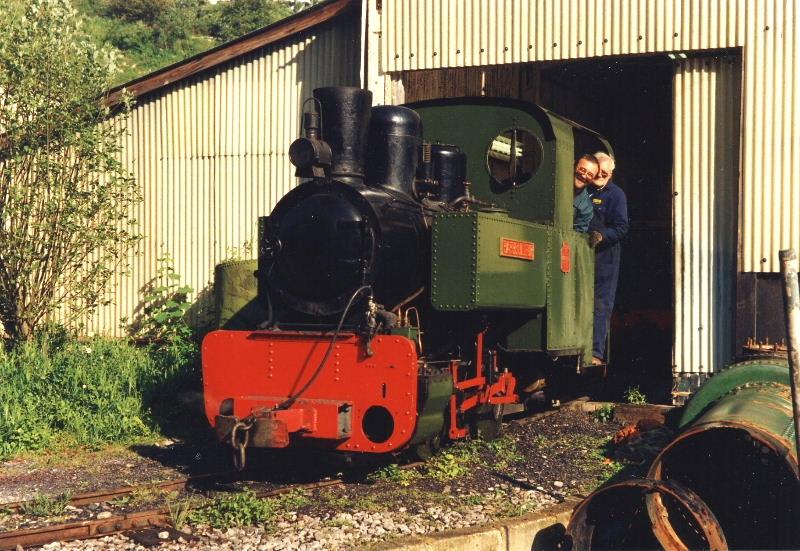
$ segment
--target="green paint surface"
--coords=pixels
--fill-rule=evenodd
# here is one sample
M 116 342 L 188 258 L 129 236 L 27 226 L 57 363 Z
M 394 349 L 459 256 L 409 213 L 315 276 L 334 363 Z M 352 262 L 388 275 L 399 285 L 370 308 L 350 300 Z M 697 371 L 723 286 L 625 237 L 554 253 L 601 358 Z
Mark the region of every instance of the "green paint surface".
M 548 256 L 548 235 L 552 230 L 546 226 L 513 219 L 502 213 L 467 212 L 438 214 L 434 219 L 432 246 L 432 302 L 435 308 L 444 311 L 466 311 L 482 309 L 531 309 L 544 308 L 546 301 L 546 260 Z M 533 243 L 533 260 L 529 260 L 501 255 L 501 243 L 503 239 Z

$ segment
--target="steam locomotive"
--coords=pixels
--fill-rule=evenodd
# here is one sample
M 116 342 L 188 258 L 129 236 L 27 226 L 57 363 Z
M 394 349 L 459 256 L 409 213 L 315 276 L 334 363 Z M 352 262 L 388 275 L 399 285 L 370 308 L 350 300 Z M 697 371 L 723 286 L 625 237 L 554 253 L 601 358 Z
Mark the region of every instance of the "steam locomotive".
M 591 361 L 594 261 L 586 236 L 572 230 L 573 166 L 575 159 L 587 151 L 610 150 L 607 142 L 596 133 L 533 104 L 506 99 L 472 98 L 429 101 L 405 106 L 371 106 L 371 92 L 357 88 L 333 87 L 314 89 L 313 108 L 303 114 L 304 135 L 293 142 L 288 153 L 301 182 L 259 221 L 258 264 L 252 278 L 253 292 L 266 317 L 250 328 L 209 332 L 201 348 L 206 416 L 222 441 L 230 443 L 241 467 L 247 448 L 302 447 L 351 454 L 383 454 L 411 450 L 425 458 L 445 440 L 497 433 L 504 406 L 521 402 L 564 374 L 577 372 Z

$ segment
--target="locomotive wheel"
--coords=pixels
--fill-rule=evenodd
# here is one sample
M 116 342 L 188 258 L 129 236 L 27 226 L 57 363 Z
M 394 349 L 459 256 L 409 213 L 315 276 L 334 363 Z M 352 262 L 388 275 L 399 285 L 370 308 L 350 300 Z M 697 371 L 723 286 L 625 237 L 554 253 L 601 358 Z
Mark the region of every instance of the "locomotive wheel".
M 469 423 L 471 436 L 474 438 L 480 438 L 486 440 L 494 440 L 502 435 L 502 422 L 504 411 L 504 404 L 490 405 L 487 404 L 476 408 L 476 412 L 472 415 Z

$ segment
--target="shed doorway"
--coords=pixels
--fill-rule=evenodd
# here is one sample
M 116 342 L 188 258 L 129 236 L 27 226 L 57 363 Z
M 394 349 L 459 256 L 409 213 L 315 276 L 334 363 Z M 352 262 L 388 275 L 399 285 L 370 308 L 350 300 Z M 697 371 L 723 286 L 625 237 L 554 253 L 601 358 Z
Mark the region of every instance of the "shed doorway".
M 631 224 L 628 238 L 625 242 L 611 340 L 612 368 L 610 398 L 620 399 L 630 385 L 638 385 L 650 401 L 681 403 L 701 382 L 733 361 L 736 294 L 741 76 L 741 58 L 737 51 L 688 57 L 684 55 L 623 58 L 569 63 L 540 70 L 538 103 L 581 122 L 605 135 L 614 147 L 618 164 L 614 179 L 627 193 Z
M 567 63 L 542 69 L 538 74 L 538 92 L 534 100 L 544 107 L 581 123 L 605 136 L 613 146 L 617 164 L 613 180 L 626 192 L 630 225 L 628 236 L 623 245 L 619 282 L 611 330 L 609 378 L 606 389 L 607 399 L 621 400 L 629 387 L 638 386 L 650 401 L 669 402 L 672 385 L 672 352 L 674 335 L 673 184 L 673 92 L 674 64 L 665 55 L 658 58 L 609 59 Z

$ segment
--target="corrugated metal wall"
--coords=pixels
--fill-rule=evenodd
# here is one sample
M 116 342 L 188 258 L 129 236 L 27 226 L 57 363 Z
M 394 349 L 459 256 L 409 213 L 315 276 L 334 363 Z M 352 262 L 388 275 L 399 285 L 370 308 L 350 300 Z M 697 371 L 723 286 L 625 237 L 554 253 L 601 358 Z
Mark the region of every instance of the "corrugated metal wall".
M 675 373 L 709 373 L 722 368 L 733 358 L 733 322 L 735 318 L 736 228 L 739 181 L 739 119 L 741 80 L 741 67 L 738 58 L 687 59 L 676 68 L 674 84 L 674 157 L 673 161 L 675 281 L 675 339 L 673 369 Z
M 385 72 L 459 66 L 473 66 L 584 58 L 597 56 L 734 47 L 744 44 L 746 22 L 752 23 L 752 7 L 788 3 L 782 0 L 438 0 L 383 0 L 382 32 L 384 37 L 383 68 Z
M 793 129 L 800 128 L 800 29 L 799 0 L 382 0 L 382 72 L 387 73 L 435 68 L 535 62 L 631 54 L 743 47 L 744 68 L 742 130 L 742 194 L 740 270 L 779 272 L 777 251 L 790 245 L 800 249 L 800 224 L 796 216 L 800 202 L 800 134 Z
M 156 275 L 158 258 L 169 253 L 183 282 L 194 288 L 195 316 L 201 318 L 211 288 L 214 264 L 245 252 L 242 247 L 255 241 L 257 216 L 267 213 L 296 182 L 287 154 L 289 145 L 298 134 L 301 105 L 315 87 L 330 85 L 359 85 L 360 25 L 357 17 L 342 17 L 225 64 L 210 72 L 176 84 L 139 101 L 128 122 L 117 120 L 116 125 L 127 125 L 128 133 L 123 145 L 122 159 L 142 187 L 144 199 L 136 214 L 143 238 L 133 260 L 131 273 L 117 280 L 114 304 L 101 308 L 87 324 L 87 331 L 120 334 L 119 318 L 136 316 L 143 287 Z

